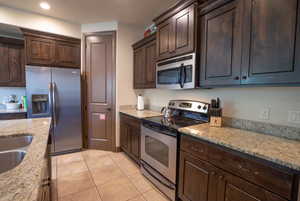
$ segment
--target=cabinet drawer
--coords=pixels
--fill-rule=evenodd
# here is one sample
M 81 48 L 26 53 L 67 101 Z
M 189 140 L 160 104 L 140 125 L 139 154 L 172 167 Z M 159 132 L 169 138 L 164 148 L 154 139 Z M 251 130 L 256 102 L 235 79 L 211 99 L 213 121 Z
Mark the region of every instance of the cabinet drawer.
M 270 165 L 250 157 L 244 154 L 234 151 L 230 151 L 226 150 L 221 147 L 210 144 L 200 140 L 194 139 L 191 137 L 186 136 L 182 136 L 181 141 L 181 149 L 194 155 L 201 159 L 206 160 L 217 167 L 233 174 L 251 182 L 279 195 L 290 200 L 292 199 L 293 181 L 295 175 L 287 170 L 283 168 L 275 167 L 271 164 Z
M 140 126 L 141 121 L 140 120 L 130 116 L 123 114 L 121 114 L 120 117 L 121 121 L 124 121 L 125 122 L 131 126 L 133 126 L 139 128 Z
M 250 159 L 246 157 L 240 156 L 238 154 L 230 153 L 220 148 L 209 146 L 208 151 L 209 152 L 208 159 L 210 162 L 223 169 L 247 180 L 263 187 L 286 198 L 291 199 L 292 195 L 292 191 L 294 175 L 282 169 L 276 168 L 262 163 L 254 159 Z
M 203 143 L 198 140 L 194 139 L 191 138 L 186 136 L 182 136 L 181 138 L 181 142 L 180 149 L 186 152 L 193 154 L 199 158 L 203 159 L 207 159 L 207 145 Z

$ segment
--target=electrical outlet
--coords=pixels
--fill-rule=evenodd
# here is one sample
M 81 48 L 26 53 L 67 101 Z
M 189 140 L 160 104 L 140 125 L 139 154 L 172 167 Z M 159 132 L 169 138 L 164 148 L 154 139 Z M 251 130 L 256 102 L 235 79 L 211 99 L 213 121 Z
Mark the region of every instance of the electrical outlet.
M 293 123 L 295 123 L 300 124 L 300 111 L 289 111 L 288 116 L 288 122 Z
M 261 110 L 260 113 L 259 118 L 262 120 L 269 120 L 270 118 L 270 110 L 271 112 L 270 108 L 265 108 Z

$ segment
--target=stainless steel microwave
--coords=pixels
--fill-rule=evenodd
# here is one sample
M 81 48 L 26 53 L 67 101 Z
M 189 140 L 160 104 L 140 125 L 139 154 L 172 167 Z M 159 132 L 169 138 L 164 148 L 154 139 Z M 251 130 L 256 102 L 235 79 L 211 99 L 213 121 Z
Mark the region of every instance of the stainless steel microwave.
M 156 87 L 158 88 L 171 89 L 190 89 L 195 87 L 195 67 L 196 55 L 197 54 L 193 53 L 191 54 L 185 55 L 166 60 L 157 63 L 156 68 Z

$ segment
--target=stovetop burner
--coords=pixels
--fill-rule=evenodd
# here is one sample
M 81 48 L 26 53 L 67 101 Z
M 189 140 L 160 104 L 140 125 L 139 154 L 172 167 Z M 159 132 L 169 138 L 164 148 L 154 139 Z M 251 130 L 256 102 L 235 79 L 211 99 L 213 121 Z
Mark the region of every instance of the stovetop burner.
M 162 116 L 158 116 L 154 117 L 151 117 L 143 119 L 147 122 L 149 122 L 154 124 L 157 126 L 166 127 L 164 128 L 172 129 L 176 130 L 183 127 L 186 127 L 198 124 L 205 123 L 206 123 L 205 121 L 197 120 L 184 117 L 177 116 L 169 118 L 165 118 Z

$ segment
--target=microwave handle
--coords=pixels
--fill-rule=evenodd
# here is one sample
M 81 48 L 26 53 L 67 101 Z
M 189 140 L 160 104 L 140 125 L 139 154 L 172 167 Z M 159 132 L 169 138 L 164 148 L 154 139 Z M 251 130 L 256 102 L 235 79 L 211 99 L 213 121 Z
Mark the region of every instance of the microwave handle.
M 184 64 L 182 64 L 180 68 L 180 74 L 179 83 L 181 88 L 184 88 L 184 86 L 186 79 L 186 70 L 184 66 Z

